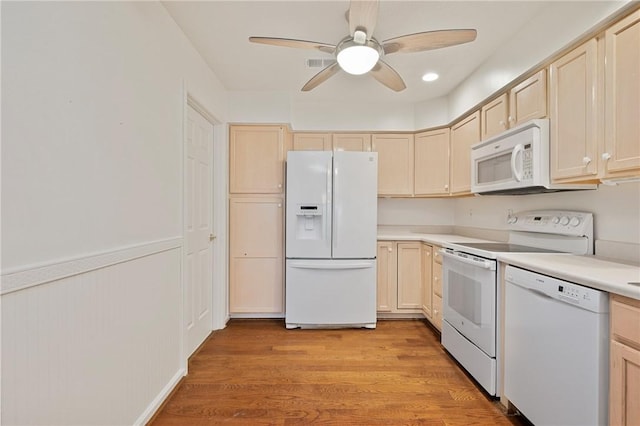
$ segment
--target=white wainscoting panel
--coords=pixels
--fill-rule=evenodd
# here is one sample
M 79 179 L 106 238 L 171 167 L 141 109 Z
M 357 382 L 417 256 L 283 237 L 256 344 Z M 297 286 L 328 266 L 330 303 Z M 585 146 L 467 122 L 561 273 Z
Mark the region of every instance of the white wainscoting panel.
M 2 295 L 2 424 L 127 425 L 144 422 L 183 374 L 184 364 L 181 360 L 181 247 L 176 247 L 132 259 Z

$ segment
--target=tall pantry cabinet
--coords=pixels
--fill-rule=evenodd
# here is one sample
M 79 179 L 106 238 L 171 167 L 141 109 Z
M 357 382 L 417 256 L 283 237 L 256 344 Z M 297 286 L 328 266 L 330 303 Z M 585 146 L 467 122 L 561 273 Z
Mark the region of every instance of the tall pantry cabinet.
M 231 314 L 267 314 L 280 315 L 284 313 L 284 204 L 285 152 L 292 136 L 285 125 L 231 125 L 229 131 L 229 222 L 230 234 L 229 253 L 230 259 L 229 284 L 229 309 Z

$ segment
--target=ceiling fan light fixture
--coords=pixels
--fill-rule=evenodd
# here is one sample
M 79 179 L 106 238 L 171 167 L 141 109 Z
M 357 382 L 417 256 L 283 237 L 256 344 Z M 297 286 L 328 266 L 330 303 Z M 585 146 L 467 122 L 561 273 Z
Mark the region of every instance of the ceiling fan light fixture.
M 437 73 L 433 72 L 427 72 L 422 76 L 422 80 L 426 82 L 431 82 L 436 80 L 440 77 L 439 76 Z
M 355 75 L 361 75 L 366 73 L 373 69 L 380 57 L 380 51 L 379 44 L 372 39 L 364 44 L 355 43 L 352 39 L 347 39 L 339 44 L 336 49 L 336 59 L 341 68 L 347 73 Z

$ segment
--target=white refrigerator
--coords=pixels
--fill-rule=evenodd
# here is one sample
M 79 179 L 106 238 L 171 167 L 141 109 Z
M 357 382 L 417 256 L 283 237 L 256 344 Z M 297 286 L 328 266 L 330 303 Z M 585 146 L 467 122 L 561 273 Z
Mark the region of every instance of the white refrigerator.
M 376 324 L 377 184 L 377 152 L 317 151 L 290 151 L 287 156 L 286 213 L 286 255 L 285 290 L 286 298 L 285 319 L 287 328 L 338 327 L 358 327 L 375 328 Z

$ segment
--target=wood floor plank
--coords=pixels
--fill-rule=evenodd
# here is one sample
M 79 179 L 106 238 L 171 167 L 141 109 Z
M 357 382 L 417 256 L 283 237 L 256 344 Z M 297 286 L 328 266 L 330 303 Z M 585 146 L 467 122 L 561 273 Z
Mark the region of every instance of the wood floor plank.
M 486 395 L 457 365 L 439 343 L 439 335 L 424 322 L 415 320 L 379 321 L 376 329 L 300 330 L 287 330 L 282 320 L 232 320 L 224 330 L 216 331 L 190 360 L 189 373 L 152 421 L 152 426 L 232 424 L 245 425 L 396 425 L 525 425 L 519 418 L 506 417 L 495 402 Z

